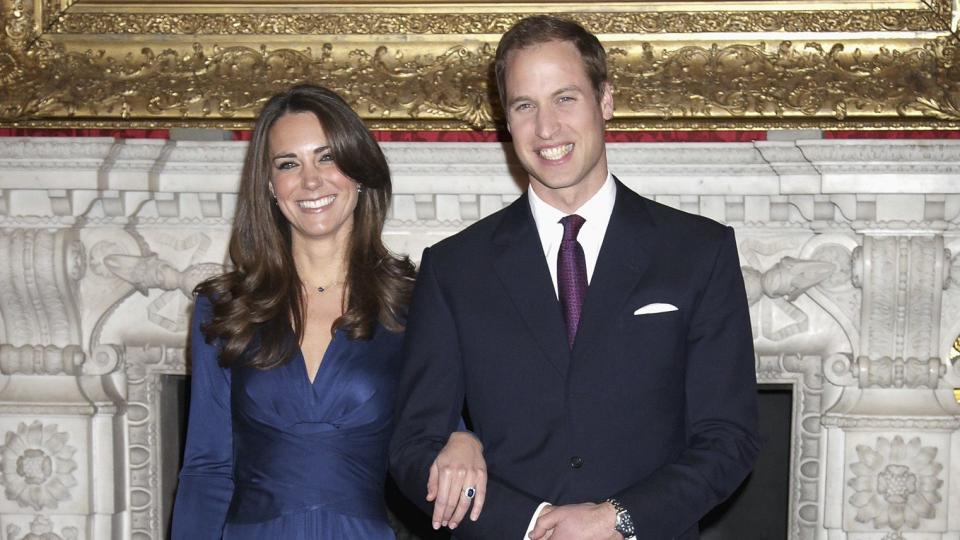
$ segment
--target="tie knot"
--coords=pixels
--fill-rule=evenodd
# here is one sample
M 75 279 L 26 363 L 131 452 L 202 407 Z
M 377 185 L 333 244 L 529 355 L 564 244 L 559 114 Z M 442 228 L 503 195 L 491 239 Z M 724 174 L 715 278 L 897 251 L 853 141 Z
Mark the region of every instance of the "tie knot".
M 562 241 L 575 241 L 581 228 L 586 220 L 582 217 L 576 214 L 564 216 L 560 221 L 564 228 L 564 232 Z

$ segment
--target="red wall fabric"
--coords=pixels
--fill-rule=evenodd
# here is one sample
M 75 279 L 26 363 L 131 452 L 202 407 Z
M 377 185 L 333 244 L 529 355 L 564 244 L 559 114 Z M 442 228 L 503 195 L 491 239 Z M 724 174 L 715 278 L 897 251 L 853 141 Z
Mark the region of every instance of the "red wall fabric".
M 697 131 L 611 131 L 606 134 L 607 142 L 749 142 L 766 140 L 768 134 L 764 131 L 715 131 L 701 130 Z M 493 131 L 374 131 L 374 138 L 380 142 L 510 142 L 509 133 Z M 169 139 L 169 130 L 161 129 L 152 130 L 142 129 L 45 129 L 23 128 L 0 128 L 0 137 L 97 137 Z M 845 130 L 845 131 L 823 131 L 823 139 L 960 139 L 960 130 L 901 130 L 897 131 Z M 249 140 L 251 131 L 232 131 L 232 140 Z
M 766 139 L 766 131 L 703 131 L 611 131 L 606 133 L 606 141 L 611 142 L 748 142 Z M 510 138 L 508 132 L 492 131 L 373 131 L 374 138 L 380 142 L 509 142 Z M 96 137 L 135 138 L 169 138 L 169 130 L 117 129 L 44 129 L 22 128 L 0 128 L 0 137 L 20 136 L 39 137 Z M 249 141 L 252 133 L 248 130 L 231 131 L 232 140 Z
M 766 139 L 766 132 L 762 131 L 608 131 L 606 135 L 607 142 L 746 142 Z M 379 142 L 510 142 L 509 133 L 497 131 L 373 131 L 374 138 Z M 234 140 L 249 140 L 251 131 L 236 131 L 233 135 Z

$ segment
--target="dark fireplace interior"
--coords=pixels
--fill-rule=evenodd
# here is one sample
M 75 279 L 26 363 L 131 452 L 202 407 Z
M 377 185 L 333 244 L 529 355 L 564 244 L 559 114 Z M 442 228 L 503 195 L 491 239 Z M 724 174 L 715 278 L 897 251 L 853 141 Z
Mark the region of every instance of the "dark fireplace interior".
M 704 517 L 700 523 L 702 540 L 784 540 L 788 534 L 789 469 L 793 396 L 792 387 L 788 385 L 761 385 L 759 392 L 759 424 L 761 440 L 761 452 L 753 472 L 731 497 Z
M 787 537 L 788 523 L 789 466 L 793 394 L 790 385 L 761 385 L 759 390 L 760 424 L 762 451 L 754 471 L 729 500 L 719 506 L 701 520 L 701 540 L 781 540 Z M 161 403 L 162 477 L 164 489 L 162 504 L 163 513 L 169 521 L 182 453 L 189 399 L 189 378 L 184 376 L 164 376 L 162 386 Z M 400 495 L 395 488 L 388 486 L 388 504 L 392 513 L 399 540 L 434 540 L 448 538 L 447 534 L 432 532 L 426 517 Z

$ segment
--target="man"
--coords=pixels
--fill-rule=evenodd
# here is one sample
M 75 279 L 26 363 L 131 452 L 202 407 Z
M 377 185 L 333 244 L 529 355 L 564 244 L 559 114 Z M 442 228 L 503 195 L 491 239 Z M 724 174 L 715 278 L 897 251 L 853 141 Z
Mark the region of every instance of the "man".
M 733 491 L 749 472 L 758 454 L 756 388 L 749 317 L 733 230 L 705 218 L 686 214 L 640 197 L 608 174 L 604 142 L 604 123 L 613 116 L 613 102 L 603 49 L 596 37 L 574 23 L 546 16 L 523 19 L 503 36 L 495 56 L 497 81 L 515 151 L 530 179 L 529 191 L 511 205 L 424 252 L 407 328 L 406 362 L 400 384 L 396 429 L 391 446 L 392 471 L 402 489 L 414 500 L 420 500 L 432 460 L 457 425 L 464 405 L 485 451 L 489 474 L 485 505 L 478 521 L 465 520 L 454 532 L 460 538 L 508 539 L 535 538 L 567 539 L 636 537 L 642 539 L 698 539 L 698 520 Z

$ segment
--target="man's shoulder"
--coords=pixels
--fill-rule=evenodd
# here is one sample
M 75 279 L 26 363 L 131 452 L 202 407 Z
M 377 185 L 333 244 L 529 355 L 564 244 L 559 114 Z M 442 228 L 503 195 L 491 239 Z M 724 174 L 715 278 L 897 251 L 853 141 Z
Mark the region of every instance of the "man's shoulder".
M 526 198 L 522 196 L 515 201 L 501 209 L 473 223 L 462 230 L 438 242 L 429 248 L 434 256 L 446 256 L 450 255 L 457 256 L 467 253 L 475 253 L 477 248 L 492 243 L 494 234 L 508 212 L 514 212 L 518 210 L 515 205 L 525 204 Z
M 701 241 L 716 240 L 726 235 L 729 227 L 708 217 L 681 210 L 656 201 L 650 198 L 643 196 L 624 185 L 621 194 L 628 199 L 628 204 L 635 208 L 641 208 L 648 213 L 653 223 L 665 234 L 675 238 L 679 236 L 685 241 L 697 240 Z

